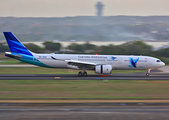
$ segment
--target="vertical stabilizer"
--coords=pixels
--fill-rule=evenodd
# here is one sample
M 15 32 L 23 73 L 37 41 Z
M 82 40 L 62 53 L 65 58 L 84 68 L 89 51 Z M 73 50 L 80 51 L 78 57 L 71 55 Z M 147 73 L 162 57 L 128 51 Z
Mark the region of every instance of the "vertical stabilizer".
M 10 51 L 16 53 L 24 54 L 33 56 L 31 52 L 18 40 L 20 39 L 18 39 L 10 32 L 4 32 L 4 35 L 8 44 Z

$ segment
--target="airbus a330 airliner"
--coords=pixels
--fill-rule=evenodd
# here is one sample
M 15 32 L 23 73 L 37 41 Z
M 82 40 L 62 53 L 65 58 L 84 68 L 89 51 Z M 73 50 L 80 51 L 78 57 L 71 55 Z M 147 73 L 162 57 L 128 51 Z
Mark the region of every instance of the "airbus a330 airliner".
M 80 76 L 87 76 L 87 74 L 86 70 L 93 70 L 98 74 L 111 74 L 112 70 L 118 70 L 116 69 L 125 70 L 147 70 L 146 76 L 147 75 L 148 76 L 150 72 L 151 69 L 153 69 L 161 67 L 165 65 L 166 64 L 157 58 L 152 57 L 148 56 L 142 56 L 122 55 L 93 55 L 73 54 L 38 54 L 34 53 L 29 50 L 10 32 L 4 32 L 4 35 L 8 44 L 10 51 L 11 52 L 5 52 L 5 56 L 13 58 L 21 61 L 27 63 L 43 67 L 54 68 L 65 68 L 81 70 L 78 74 Z

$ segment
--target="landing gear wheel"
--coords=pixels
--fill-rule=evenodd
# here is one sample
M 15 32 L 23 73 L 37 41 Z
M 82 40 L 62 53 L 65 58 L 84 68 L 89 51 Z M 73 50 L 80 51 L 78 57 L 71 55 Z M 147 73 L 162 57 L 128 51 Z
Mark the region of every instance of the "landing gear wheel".
M 78 73 L 78 76 L 82 76 L 83 75 L 81 71 Z
M 149 76 L 151 69 L 148 69 L 146 75 L 147 76 Z
M 83 76 L 87 76 L 87 72 L 85 72 L 84 71 Z
M 146 73 L 146 76 L 149 76 L 149 73 Z

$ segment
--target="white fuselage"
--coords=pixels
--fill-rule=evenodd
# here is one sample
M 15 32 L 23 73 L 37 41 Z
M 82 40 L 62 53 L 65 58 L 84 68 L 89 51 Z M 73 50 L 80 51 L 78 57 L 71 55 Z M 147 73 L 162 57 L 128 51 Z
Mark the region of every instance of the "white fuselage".
M 34 54 L 35 60 L 38 60 L 48 66 L 56 68 L 66 68 L 79 69 L 78 67 L 66 64 L 68 62 L 63 60 L 74 60 L 87 62 L 91 63 L 102 64 L 107 64 L 112 66 L 112 69 L 125 69 L 123 70 L 133 69 L 144 70 L 158 68 L 164 66 L 165 64 L 158 59 L 153 57 L 145 56 L 141 56 L 117 55 L 83 55 L 77 54 L 79 55 L 73 54 Z M 131 62 L 131 60 L 132 58 L 134 62 L 135 59 L 139 59 L 138 60 L 135 64 L 135 67 Z M 55 58 L 59 60 L 56 60 L 52 59 L 53 56 Z

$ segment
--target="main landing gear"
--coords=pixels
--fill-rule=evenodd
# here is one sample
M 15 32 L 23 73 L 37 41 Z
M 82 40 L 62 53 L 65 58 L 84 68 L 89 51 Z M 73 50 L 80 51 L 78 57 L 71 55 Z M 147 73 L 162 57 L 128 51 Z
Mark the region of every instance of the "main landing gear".
M 78 74 L 78 76 L 87 76 L 87 72 L 86 71 L 82 72 L 80 71 Z
M 151 69 L 148 69 L 146 75 L 147 76 L 149 76 Z

